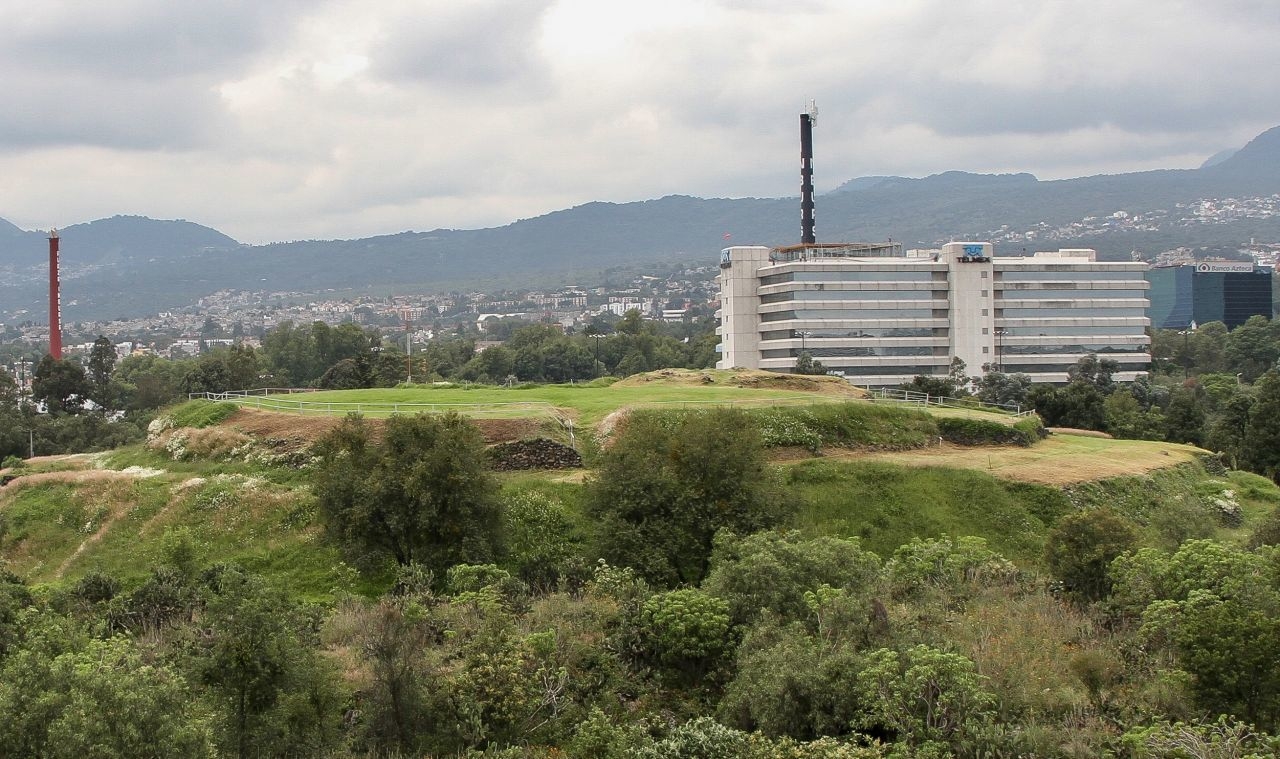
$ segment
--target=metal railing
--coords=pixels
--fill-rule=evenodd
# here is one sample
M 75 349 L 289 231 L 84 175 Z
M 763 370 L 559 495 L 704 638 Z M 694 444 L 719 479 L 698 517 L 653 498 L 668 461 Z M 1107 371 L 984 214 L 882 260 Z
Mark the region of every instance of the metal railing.
M 1006 404 L 981 401 L 974 398 L 959 398 L 929 394 L 924 392 L 887 388 L 875 388 L 868 386 L 859 386 L 866 390 L 874 401 L 886 401 L 918 405 L 963 409 L 980 409 L 1012 414 L 1016 416 L 1029 416 L 1035 413 L 1034 409 L 1024 410 L 1021 404 Z
M 380 402 L 306 401 L 275 397 L 283 394 L 315 392 L 309 389 L 267 388 L 243 391 L 190 393 L 188 398 L 233 403 L 241 406 L 276 412 L 321 415 L 344 415 L 351 412 L 375 416 L 403 413 L 439 413 L 454 411 L 472 416 L 514 417 L 541 414 L 559 418 L 558 409 L 552 404 L 544 402 L 437 403 L 397 402 Z

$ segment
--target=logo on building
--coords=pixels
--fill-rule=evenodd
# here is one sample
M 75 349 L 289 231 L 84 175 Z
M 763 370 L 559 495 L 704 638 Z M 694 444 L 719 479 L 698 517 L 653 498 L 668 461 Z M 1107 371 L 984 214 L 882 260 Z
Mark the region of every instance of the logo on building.
M 1201 263 L 1196 266 L 1197 273 L 1251 273 L 1255 270 L 1253 263 L 1235 262 L 1231 263 Z

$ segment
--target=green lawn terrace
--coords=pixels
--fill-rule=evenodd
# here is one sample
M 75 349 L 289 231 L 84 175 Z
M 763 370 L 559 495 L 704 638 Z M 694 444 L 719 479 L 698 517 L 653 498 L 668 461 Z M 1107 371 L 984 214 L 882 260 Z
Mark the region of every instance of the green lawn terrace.
M 208 397 L 212 400 L 224 400 L 248 408 L 299 415 L 339 416 L 354 412 L 374 419 L 400 413 L 441 413 L 451 411 L 474 417 L 497 419 L 528 418 L 569 418 L 580 426 L 595 426 L 620 409 L 718 405 L 753 407 L 837 402 L 864 398 L 866 393 L 836 377 L 808 377 L 760 372 L 716 370 L 662 370 L 615 381 L 597 381 L 576 384 L 511 386 L 435 384 L 371 389 L 233 393 Z

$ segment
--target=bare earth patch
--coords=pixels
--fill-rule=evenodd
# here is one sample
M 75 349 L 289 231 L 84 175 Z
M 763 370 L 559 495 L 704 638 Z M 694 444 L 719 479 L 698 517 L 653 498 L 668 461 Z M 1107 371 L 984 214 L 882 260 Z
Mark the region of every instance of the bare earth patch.
M 842 378 L 823 375 L 796 375 L 745 369 L 719 370 L 663 369 L 630 376 L 614 384 L 615 387 L 642 387 L 656 384 L 674 386 L 734 387 L 750 389 L 780 390 L 802 392 L 811 392 L 847 398 L 865 398 L 868 394 Z
M 294 451 L 314 443 L 340 424 L 343 417 L 318 415 L 314 416 L 266 411 L 257 409 L 241 408 L 221 422 L 220 426 L 230 427 L 263 441 L 270 440 L 278 451 Z M 519 440 L 537 436 L 540 431 L 539 421 L 532 419 L 472 419 L 473 423 L 479 428 L 487 444 Z M 380 436 L 387 420 L 376 418 L 365 418 L 376 436 Z
M 1197 447 L 1153 441 L 1117 440 L 1087 436 L 1058 434 L 1029 448 L 1014 446 L 965 447 L 947 443 L 909 451 L 881 452 L 862 452 L 827 449 L 826 458 L 841 460 L 880 461 L 909 466 L 934 466 L 980 470 L 1004 479 L 1059 486 L 1114 477 L 1135 475 L 1188 462 L 1205 452 Z M 782 460 L 796 460 L 792 452 Z

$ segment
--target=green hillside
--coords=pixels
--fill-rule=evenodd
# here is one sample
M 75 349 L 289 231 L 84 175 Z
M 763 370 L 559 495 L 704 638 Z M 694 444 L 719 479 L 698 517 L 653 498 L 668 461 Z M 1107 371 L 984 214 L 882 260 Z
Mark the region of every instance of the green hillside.
M 944 409 L 938 417 L 916 410 L 858 402 L 755 407 L 760 403 L 797 398 L 796 392 L 725 387 L 615 387 L 537 388 L 524 391 L 424 391 L 442 402 L 520 396 L 566 409 L 595 424 L 620 407 L 658 407 L 673 415 L 707 402 L 743 399 L 766 441 L 778 446 L 774 471 L 789 497 L 791 526 L 809 536 L 855 537 L 884 557 L 913 537 L 971 534 L 987 539 L 995 550 L 1028 567 L 1039 563 L 1046 533 L 1062 515 L 1087 505 L 1113 505 L 1144 526 L 1144 541 L 1157 546 L 1180 534 L 1238 539 L 1280 499 L 1280 491 L 1262 478 L 1239 473 L 1211 477 L 1183 445 L 1059 436 L 1031 446 L 936 446 L 940 422 L 962 412 Z M 174 410 L 182 427 L 159 434 L 152 442 L 106 454 L 64 457 L 4 473 L 15 480 L 0 490 L 0 552 L 10 569 L 34 583 L 69 583 L 96 569 L 135 583 L 175 551 L 189 551 L 200 564 L 231 560 L 270 577 L 295 594 L 318 601 L 348 593 L 377 594 L 390 578 L 360 576 L 326 538 L 311 497 L 306 450 L 282 450 L 289 425 L 313 421 L 307 416 L 272 414 L 274 437 L 258 440 L 238 429 L 230 405 L 195 402 Z M 503 474 L 506 499 L 535 492 L 564 505 L 584 537 L 593 527 L 579 509 L 586 470 Z M 421 391 L 403 390 L 306 396 L 382 403 L 423 396 Z M 1227 526 L 1214 517 L 1213 502 L 1232 489 L 1243 513 L 1239 526 Z M 1100 460 L 1128 468 L 1125 476 L 1083 476 Z M 995 468 L 992 459 L 1012 459 L 1031 457 L 1030 471 Z M 1010 417 L 971 411 L 969 415 L 994 419 L 983 429 L 1009 429 Z M 594 444 L 580 433 L 589 455 Z M 1173 504 L 1177 518 L 1163 516 Z

